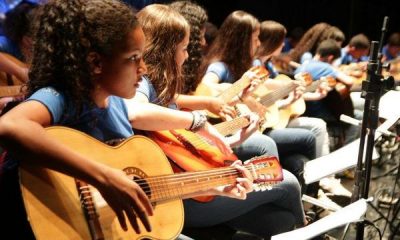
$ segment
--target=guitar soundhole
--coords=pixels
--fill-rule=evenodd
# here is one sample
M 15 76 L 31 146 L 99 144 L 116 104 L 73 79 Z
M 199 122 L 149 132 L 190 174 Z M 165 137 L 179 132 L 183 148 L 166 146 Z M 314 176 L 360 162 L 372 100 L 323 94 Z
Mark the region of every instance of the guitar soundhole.
M 151 189 L 149 184 L 148 183 L 146 178 L 148 177 L 147 174 L 138 168 L 134 167 L 128 167 L 122 170 L 126 173 L 127 177 L 128 176 L 139 185 L 149 198 L 150 200 L 151 198 Z

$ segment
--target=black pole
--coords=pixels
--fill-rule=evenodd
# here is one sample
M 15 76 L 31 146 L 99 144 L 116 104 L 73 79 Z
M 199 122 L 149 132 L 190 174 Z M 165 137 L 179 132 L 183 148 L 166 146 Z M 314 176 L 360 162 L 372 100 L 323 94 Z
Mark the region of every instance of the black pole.
M 367 79 L 362 84 L 362 90 L 361 97 L 365 98 L 364 112 L 362 124 L 359 149 L 355 183 L 353 188 L 352 203 L 362 198 L 367 199 L 369 191 L 370 178 L 372 163 L 372 156 L 374 145 L 375 132 L 378 125 L 379 113 L 379 103 L 381 95 L 387 90 L 386 86 L 393 87 L 388 84 L 384 84 L 385 80 L 388 82 L 393 79 L 383 79 L 382 72 L 382 65 L 381 60 L 382 56 L 381 51 L 388 23 L 388 17 L 385 17 L 383 24 L 380 42 L 372 41 L 371 44 L 370 58 L 367 67 Z M 364 223 L 362 222 L 357 223 L 356 240 L 363 240 L 364 230 Z M 364 155 L 364 148 L 365 150 L 365 163 L 363 163 Z M 365 146 L 365 140 L 367 144 Z

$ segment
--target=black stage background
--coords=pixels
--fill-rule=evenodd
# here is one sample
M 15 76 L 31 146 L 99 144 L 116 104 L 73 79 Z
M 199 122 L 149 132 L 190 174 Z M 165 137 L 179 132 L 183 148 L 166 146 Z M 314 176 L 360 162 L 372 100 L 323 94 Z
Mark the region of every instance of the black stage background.
M 298 26 L 306 30 L 313 25 L 320 22 L 325 22 L 338 27 L 345 33 L 347 42 L 354 34 L 364 33 L 372 40 L 379 40 L 384 16 L 389 16 L 388 37 L 391 32 L 400 32 L 400 1 L 396 0 L 300 0 L 296 1 L 274 0 L 231 0 L 227 1 L 207 0 L 198 0 L 197 2 L 207 10 L 211 22 L 219 26 L 228 14 L 235 10 L 244 10 L 256 16 L 260 21 L 267 20 L 275 20 L 285 25 L 288 31 Z

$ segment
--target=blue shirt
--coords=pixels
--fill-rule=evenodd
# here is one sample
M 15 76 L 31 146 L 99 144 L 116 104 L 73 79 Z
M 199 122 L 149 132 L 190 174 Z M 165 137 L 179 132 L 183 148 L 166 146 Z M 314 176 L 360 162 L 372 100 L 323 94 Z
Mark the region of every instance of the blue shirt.
M 306 52 L 304 53 L 303 53 L 300 59 L 300 64 L 302 64 L 308 61 L 312 60 L 313 56 L 311 52 Z
M 361 56 L 361 57 L 357 59 L 355 58 L 346 51 L 346 48 L 342 48 L 341 51 L 340 65 L 341 64 L 343 64 L 348 65 L 346 64 L 361 62 L 370 60 L 368 56 Z
M 274 66 L 272 62 L 273 61 L 267 61 L 264 65 L 264 67 L 268 70 L 269 74 L 269 78 L 273 78 L 272 79 L 276 77 L 279 73 L 278 72 Z M 263 66 L 263 65 L 260 59 L 255 59 L 253 62 L 253 66 Z
M 284 41 L 284 47 L 282 49 L 282 53 L 285 53 L 290 51 L 293 47 L 290 42 L 288 38 L 285 38 Z
M 386 61 L 389 61 L 394 59 L 398 57 L 400 57 L 400 51 L 397 56 L 393 56 L 389 53 L 388 49 L 388 45 L 385 45 L 382 49 L 382 53 L 385 57 Z
M 12 42 L 11 40 L 4 36 L 0 36 L 0 52 L 6 53 L 11 55 L 22 61 L 24 61 L 24 58 L 20 50 L 19 46 Z
M 235 81 L 231 72 L 228 68 L 228 67 L 225 63 L 218 61 L 219 62 L 214 62 L 209 65 L 206 71 L 206 74 L 210 72 L 211 72 L 217 75 L 220 81 L 218 82 L 223 83 L 234 83 Z
M 141 81 L 139 84 L 139 86 L 136 91 L 141 93 L 146 96 L 149 102 L 155 104 L 160 105 L 160 102 L 158 98 L 157 94 L 153 85 L 148 78 L 148 77 L 143 76 Z M 176 103 L 172 103 L 168 105 L 168 108 L 174 109 L 178 109 Z
M 313 80 L 317 80 L 321 78 L 322 77 L 331 76 L 335 78 L 337 77 L 338 71 L 333 68 L 331 64 L 315 60 L 311 60 L 304 63 L 299 67 L 295 70 L 295 74 L 302 72 L 306 72 L 310 73 L 313 79 Z
M 331 76 L 337 78 L 338 73 L 330 64 L 323 62 L 315 60 L 311 60 L 304 63 L 299 67 L 295 70 L 295 74 L 302 72 L 307 72 L 311 74 L 313 81 L 319 80 L 322 77 Z M 306 111 L 305 115 L 313 117 L 321 117 L 326 116 L 331 114 L 327 106 L 325 106 L 324 102 L 320 100 L 321 101 L 306 101 Z
M 126 106 L 121 97 L 111 96 L 108 99 L 108 105 L 106 108 L 84 105 L 79 116 L 77 116 L 76 106 L 63 94 L 53 88 L 47 87 L 39 90 L 25 101 L 37 101 L 43 104 L 49 111 L 52 119 L 51 125 L 61 125 L 79 130 L 103 142 L 127 138 L 134 134 L 129 120 Z M 18 162 L 10 159 L 13 157 L 7 154 L 7 161 L 5 161 L 4 168 L 9 169 L 17 166 Z

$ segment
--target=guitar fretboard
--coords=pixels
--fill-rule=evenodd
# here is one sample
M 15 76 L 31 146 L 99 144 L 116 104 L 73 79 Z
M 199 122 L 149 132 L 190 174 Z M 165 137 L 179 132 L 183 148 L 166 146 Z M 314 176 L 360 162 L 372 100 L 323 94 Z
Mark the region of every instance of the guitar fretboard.
M 226 136 L 232 134 L 238 130 L 249 125 L 249 121 L 247 118 L 243 117 L 239 117 L 229 121 L 224 122 L 214 125 L 214 126 L 221 135 Z
M 260 98 L 259 102 L 266 107 L 268 107 L 274 104 L 276 101 L 281 99 L 285 97 L 297 87 L 297 84 L 293 83 L 290 83 L 280 88 L 279 89 L 267 94 L 264 96 Z

